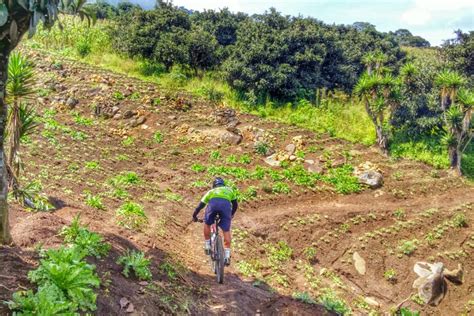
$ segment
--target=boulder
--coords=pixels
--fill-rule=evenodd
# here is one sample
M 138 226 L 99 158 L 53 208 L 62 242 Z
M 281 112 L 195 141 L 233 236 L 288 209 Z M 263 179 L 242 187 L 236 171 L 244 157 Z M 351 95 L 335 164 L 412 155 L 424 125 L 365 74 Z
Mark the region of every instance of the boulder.
M 75 107 L 79 102 L 78 100 L 72 97 L 69 97 L 66 102 L 66 106 L 70 109 L 74 109 Z
M 308 164 L 306 167 L 307 171 L 311 173 L 313 173 L 322 174 L 324 170 L 320 165 L 314 164 Z
M 425 303 L 430 305 L 437 306 L 445 296 L 447 289 L 447 285 L 444 279 L 444 267 L 443 263 L 439 262 L 432 264 L 425 262 L 417 262 L 414 267 L 414 271 L 419 277 L 415 280 L 413 284 L 413 288 L 418 289 L 418 293 Z
M 130 110 L 125 111 L 122 115 L 122 118 L 125 119 L 132 118 L 130 117 L 134 116 L 134 112 Z
M 227 131 L 225 131 L 220 137 L 221 142 L 224 143 L 231 145 L 239 145 L 242 140 L 242 135 L 237 134 Z
M 380 188 L 383 184 L 383 176 L 381 173 L 374 170 L 370 170 L 362 172 L 358 175 L 358 179 L 359 183 L 366 185 L 373 189 L 375 189 Z

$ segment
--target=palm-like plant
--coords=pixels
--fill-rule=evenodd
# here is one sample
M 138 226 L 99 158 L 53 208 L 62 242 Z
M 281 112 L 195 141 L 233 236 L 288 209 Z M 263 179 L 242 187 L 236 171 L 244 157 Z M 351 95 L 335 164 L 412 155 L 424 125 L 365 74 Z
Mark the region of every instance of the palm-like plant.
M 89 1 L 85 0 L 60 0 L 60 7 L 62 12 L 74 15 L 75 16 L 79 16 L 82 22 L 85 18 L 87 20 L 89 25 L 96 22 L 96 16 L 94 12 L 87 7 L 83 6 Z
M 444 70 L 440 73 L 439 73 L 435 81 L 435 83 L 439 86 L 440 90 L 441 98 L 441 107 L 444 112 L 448 108 L 450 104 L 455 102 L 455 97 L 458 90 L 461 87 L 466 83 L 466 79 L 456 71 L 448 70 Z
M 35 121 L 35 111 L 25 103 L 34 92 L 34 68 L 28 60 L 19 53 L 13 53 L 10 58 L 8 68 L 9 78 L 7 82 L 7 89 L 9 108 L 7 122 L 7 135 L 9 147 L 9 152 L 7 162 L 10 172 L 10 182 L 14 191 L 18 189 L 18 180 L 21 163 L 19 152 L 20 148 L 20 142 L 21 138 L 32 132 L 37 125 Z

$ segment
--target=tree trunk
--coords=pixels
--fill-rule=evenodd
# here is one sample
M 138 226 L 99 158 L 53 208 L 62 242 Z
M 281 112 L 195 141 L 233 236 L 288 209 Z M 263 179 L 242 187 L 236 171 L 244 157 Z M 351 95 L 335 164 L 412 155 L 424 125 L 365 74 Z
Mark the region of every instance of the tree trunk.
M 7 199 L 8 193 L 7 168 L 6 165 L 4 149 L 4 142 L 5 130 L 7 119 L 7 105 L 5 101 L 6 86 L 8 73 L 8 64 L 9 48 L 4 47 L 0 53 L 0 244 L 6 244 L 11 242 L 11 238 L 9 226 L 9 216 Z
M 462 174 L 461 165 L 462 153 L 458 145 L 449 145 L 448 150 L 451 170 L 453 170 L 456 175 L 461 176 Z
M 376 126 L 376 132 L 377 142 L 380 149 L 384 155 L 388 156 L 389 153 L 388 148 L 388 137 L 386 133 L 384 131 L 382 126 Z

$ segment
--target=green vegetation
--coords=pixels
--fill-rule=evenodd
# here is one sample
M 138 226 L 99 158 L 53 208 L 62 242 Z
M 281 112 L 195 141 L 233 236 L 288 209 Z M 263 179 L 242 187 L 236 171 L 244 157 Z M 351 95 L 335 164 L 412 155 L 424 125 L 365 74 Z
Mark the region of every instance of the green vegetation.
M 417 249 L 417 244 L 418 246 L 419 242 L 417 239 L 412 239 L 414 240 L 407 240 L 401 241 L 398 247 L 398 250 L 402 253 L 409 256 L 410 255 Z
M 318 300 L 325 308 L 336 313 L 340 315 L 349 315 L 351 314 L 351 310 L 350 308 L 345 301 L 338 297 L 336 293 L 331 289 L 330 288 L 326 288 L 324 289 L 323 290 L 323 294 L 319 296 Z
M 313 298 L 312 298 L 310 294 L 306 292 L 294 292 L 292 296 L 293 298 L 307 304 L 317 304 L 317 301 Z
M 101 197 L 89 193 L 87 194 L 86 195 L 86 203 L 87 205 L 100 210 L 104 210 L 105 209 L 105 205 L 104 207 Z
M 397 278 L 397 274 L 395 270 L 391 268 L 391 269 L 386 270 L 384 273 L 384 277 L 387 281 L 391 282 L 395 282 Z
M 130 275 L 131 270 L 139 280 L 151 280 L 152 276 L 151 272 L 149 268 L 150 260 L 146 258 L 144 253 L 139 251 L 131 250 L 133 251 L 127 250 L 126 254 L 120 257 L 116 262 L 124 267 L 122 273 L 127 277 L 131 276 Z
M 148 220 L 143 208 L 140 204 L 132 202 L 126 202 L 119 207 L 116 211 L 116 215 L 118 224 L 132 230 L 141 230 L 144 225 L 148 223 Z

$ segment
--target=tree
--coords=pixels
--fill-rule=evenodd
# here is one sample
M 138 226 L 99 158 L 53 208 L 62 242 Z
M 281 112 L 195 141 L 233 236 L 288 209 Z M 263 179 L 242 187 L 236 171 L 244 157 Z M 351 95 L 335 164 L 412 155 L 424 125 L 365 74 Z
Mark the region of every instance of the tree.
M 367 64 L 367 72 L 361 76 L 354 90 L 355 94 L 362 98 L 367 112 L 373 123 L 374 123 L 378 145 L 384 155 L 388 155 L 389 143 L 389 136 L 388 131 L 385 125 L 385 115 L 387 111 L 393 113 L 397 104 L 399 84 L 395 78 L 390 74 L 385 74 L 382 62 L 387 59 L 381 54 L 370 54 L 364 59 Z
M 446 62 L 450 68 L 454 69 L 463 74 L 470 80 L 472 86 L 474 83 L 474 31 L 470 31 L 464 34 L 461 30 L 455 31 L 456 38 L 446 41 L 442 46 L 442 54 L 444 55 Z
M 187 42 L 189 58 L 189 65 L 193 70 L 195 75 L 197 76 L 199 70 L 205 70 L 214 67 L 217 63 L 216 50 L 217 52 L 218 45 L 217 41 L 214 36 L 200 28 L 194 28 L 190 33 L 188 37 L 188 42 Z
M 19 182 L 19 176 L 21 164 L 20 153 L 20 140 L 34 129 L 37 125 L 34 119 L 34 110 L 30 108 L 26 102 L 34 91 L 33 87 L 34 81 L 34 74 L 33 67 L 29 61 L 19 53 L 13 53 L 10 57 L 8 68 L 7 99 L 9 106 L 7 124 L 6 137 L 9 141 L 9 150 L 7 162 L 9 170 L 9 176 L 10 184 L 16 196 L 18 194 Z
M 37 26 L 41 20 L 46 28 L 50 28 L 58 18 L 60 8 L 67 8 L 72 4 L 72 0 L 19 0 L 19 1 L 0 2 L 0 244 L 10 243 L 11 239 L 8 221 L 8 205 L 7 201 L 8 191 L 7 170 L 4 150 L 6 125 L 8 110 L 7 104 L 5 99 L 6 95 L 6 88 L 8 77 L 8 63 L 10 55 L 13 50 L 17 45 L 24 34 L 29 31 L 31 37 L 35 32 Z
M 405 29 L 399 29 L 394 32 L 389 32 L 389 35 L 393 36 L 396 41 L 402 46 L 419 47 L 430 47 L 430 43 L 425 39 L 419 36 L 414 36 L 409 30 Z
M 444 70 L 436 77 L 436 83 L 440 89 L 441 108 L 444 114 L 444 118 L 446 133 L 443 139 L 447 146 L 451 169 L 459 175 L 462 175 L 462 166 L 461 164 L 462 154 L 472 138 L 473 133 L 471 124 L 472 116 L 472 110 L 474 106 L 474 93 L 461 88 L 466 84 L 467 80 L 457 72 L 449 70 Z

